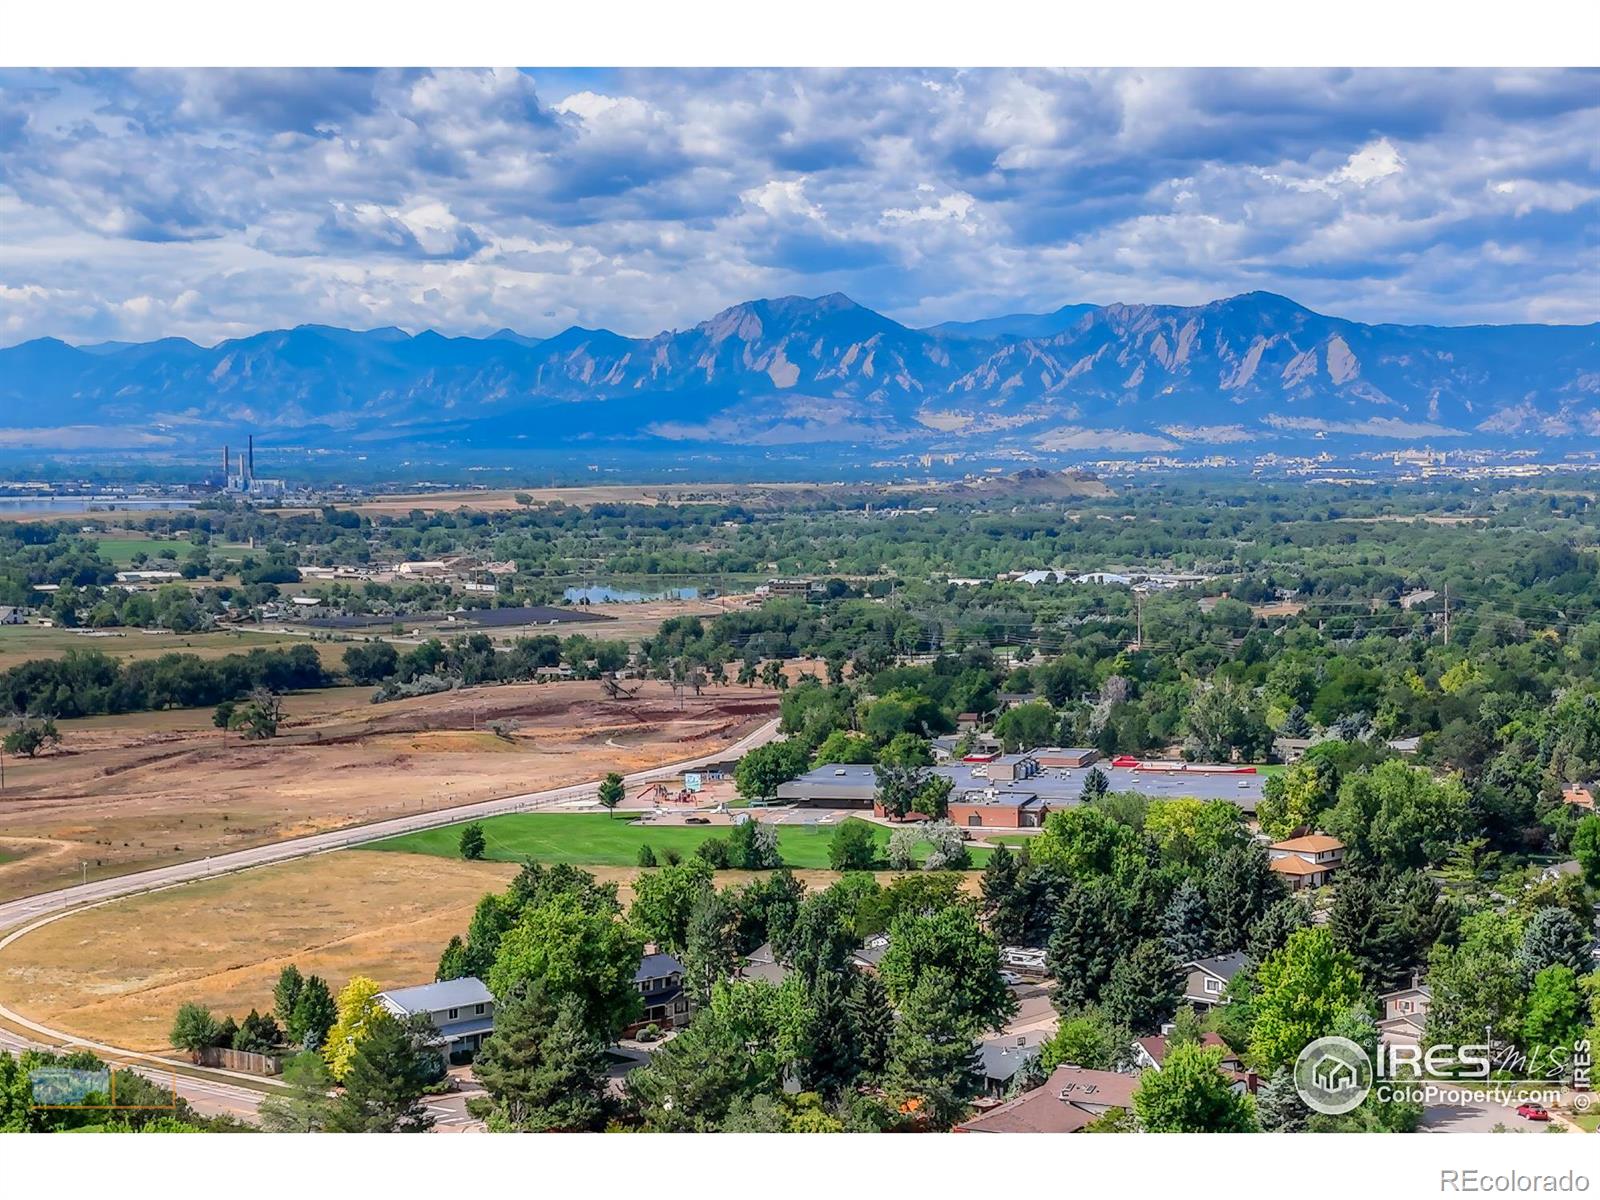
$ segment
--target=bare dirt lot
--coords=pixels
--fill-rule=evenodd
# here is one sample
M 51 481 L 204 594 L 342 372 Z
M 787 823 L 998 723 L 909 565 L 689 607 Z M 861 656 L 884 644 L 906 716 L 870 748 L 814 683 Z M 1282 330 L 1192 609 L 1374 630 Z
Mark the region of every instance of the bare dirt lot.
M 96 878 L 412 812 L 552 787 L 691 758 L 732 743 L 776 713 L 777 694 L 760 688 L 721 687 L 677 698 L 666 684 L 646 683 L 632 700 L 607 700 L 599 683 L 577 681 L 467 689 L 373 706 L 368 688 L 329 689 L 289 697 L 279 738 L 249 744 L 212 727 L 210 710 L 186 710 L 61 722 L 62 750 L 30 760 L 8 760 L 0 816 L 0 899 L 62 887 L 88 876 Z
M 114 902 L 70 915 L 28 934 L 0 952 L 0 1002 L 18 1013 L 70 1033 L 129 1049 L 149 1052 L 167 1049 L 172 1018 L 179 1004 L 192 999 L 239 1018 L 253 1007 L 267 1012 L 276 975 L 287 962 L 323 976 L 336 991 L 353 975 L 367 975 L 387 988 L 431 981 L 440 952 L 451 936 L 463 932 L 482 893 L 501 889 L 517 870 L 512 864 L 458 861 L 428 856 L 354 850 L 271 866 Z M 623 904 L 631 902 L 635 867 L 586 867 L 602 881 L 616 881 Z M 833 871 L 796 871 L 808 888 L 819 889 L 839 878 Z M 718 886 L 741 885 L 755 876 L 748 872 L 718 872 Z M 968 887 L 978 887 L 977 873 L 969 873 Z

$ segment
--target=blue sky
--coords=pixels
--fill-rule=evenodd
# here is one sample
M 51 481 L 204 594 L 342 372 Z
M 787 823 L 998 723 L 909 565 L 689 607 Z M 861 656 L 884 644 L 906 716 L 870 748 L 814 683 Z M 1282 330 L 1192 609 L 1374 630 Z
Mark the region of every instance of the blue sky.
M 1484 321 L 1588 322 L 1600 319 L 1600 73 L 1517 70 L 897 71 L 0 71 L 0 344 L 48 334 L 75 341 L 186 336 L 202 341 L 304 322 L 479 334 L 504 326 L 544 335 L 574 323 L 641 335 L 693 323 L 744 298 L 841 291 L 910 325 L 1054 308 L 1069 301 L 1194 303 L 1258 287 L 1284 293 L 1316 309 L 1362 320 L 1457 324 Z

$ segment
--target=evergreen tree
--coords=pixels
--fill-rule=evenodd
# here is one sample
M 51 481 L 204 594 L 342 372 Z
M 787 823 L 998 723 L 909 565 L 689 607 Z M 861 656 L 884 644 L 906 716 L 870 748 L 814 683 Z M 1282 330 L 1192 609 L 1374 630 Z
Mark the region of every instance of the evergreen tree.
M 1110 791 L 1110 784 L 1108 776 L 1097 766 L 1091 766 L 1084 777 L 1081 793 L 1081 798 L 1084 803 L 1092 803 L 1104 797 Z
M 1264 912 L 1251 931 L 1246 947 L 1246 953 L 1252 962 L 1259 963 L 1282 948 L 1294 932 L 1311 924 L 1311 912 L 1306 903 L 1297 896 L 1288 896 L 1274 902 Z
M 292 963 L 283 967 L 274 988 L 274 1002 L 273 1011 L 280 1023 L 289 1028 L 295 1006 L 305 982 L 300 970 Z
M 366 1023 L 365 1032 L 349 1059 L 343 1078 L 344 1092 L 330 1110 L 326 1128 L 333 1132 L 361 1133 L 426 1132 L 434 1121 L 421 1102 L 429 1081 L 428 1067 L 406 1027 L 385 1010 L 379 1010 Z
M 1414 871 L 1403 874 L 1397 882 L 1393 918 L 1400 950 L 1400 964 L 1405 982 L 1425 964 L 1434 945 L 1454 943 L 1458 933 L 1458 914 L 1455 905 L 1444 896 L 1438 884 L 1426 871 Z
M 882 983 L 874 973 L 859 973 L 848 999 L 850 1025 L 855 1035 L 857 1053 L 861 1075 L 875 1079 L 885 1067 L 894 1026 L 894 1014 Z
M 1103 993 L 1103 1003 L 1108 1017 L 1139 1035 L 1154 1034 L 1175 1012 L 1183 991 L 1183 978 L 1176 960 L 1162 942 L 1152 939 L 1140 943 L 1116 962 Z
M 1301 1097 L 1290 1067 L 1284 1066 L 1279 1068 L 1260 1088 L 1256 1096 L 1256 1114 L 1261 1131 L 1275 1133 L 1305 1133 L 1311 1112 Z
M 1590 935 L 1571 913 L 1564 908 L 1545 907 L 1538 910 L 1525 926 L 1521 942 L 1516 954 L 1516 962 L 1525 980 L 1531 983 L 1535 976 L 1550 966 L 1565 965 L 1577 975 L 1585 974 L 1593 965 L 1589 952 Z
M 954 1015 L 958 1003 L 949 983 L 938 974 L 924 974 L 900 1006 L 900 1018 L 894 1030 L 884 1082 L 889 1094 L 903 1105 L 914 1102 L 916 1114 L 933 1129 L 945 1130 L 964 1117 L 980 1086 L 979 1061 L 972 1027 Z
M 337 1007 L 327 983 L 315 974 L 307 977 L 296 1000 L 293 1012 L 288 1022 L 288 1034 L 291 1042 L 309 1050 L 320 1049 L 326 1042 L 329 1034 L 337 1019 Z
M 471 822 L 463 828 L 458 841 L 458 851 L 463 859 L 471 861 L 482 860 L 486 852 L 486 837 L 482 824 L 478 822 Z
M 1261 846 L 1253 843 L 1226 851 L 1214 864 L 1206 879 L 1206 892 L 1216 933 L 1216 948 L 1223 952 L 1243 949 L 1247 944 L 1253 927 L 1271 905 L 1285 895 L 1285 888 L 1279 876 L 1272 871 L 1267 853 Z
M 495 1032 L 477 1058 L 474 1071 L 492 1100 L 487 1123 L 494 1131 L 585 1131 L 601 1129 L 605 1119 L 606 1065 L 605 1046 L 584 1027 L 584 1007 L 575 996 L 553 1003 L 540 982 L 517 989 L 496 1008 Z
M 981 881 L 982 910 L 991 931 L 1002 945 L 1016 944 L 1014 937 L 1021 930 L 1013 927 L 1015 914 L 1011 902 L 1017 886 L 1018 872 L 1015 857 L 1003 844 L 994 851 L 984 869 Z
M 1097 1001 L 1115 963 L 1116 936 L 1109 899 L 1102 889 L 1075 883 L 1068 891 L 1056 915 L 1054 932 L 1048 945 L 1047 964 L 1058 983 L 1054 1001 L 1058 1009 L 1065 1012 Z
M 1170 952 L 1182 964 L 1208 956 L 1211 952 L 1210 912 L 1203 891 L 1194 880 L 1185 880 L 1174 893 L 1163 914 L 1162 931 L 1164 940 Z
M 446 981 L 467 977 L 467 949 L 466 944 L 459 935 L 453 935 L 441 955 L 436 971 L 436 981 Z
M 1404 980 L 1406 951 L 1390 900 L 1392 889 L 1372 877 L 1352 872 L 1338 883 L 1329 923 L 1335 946 L 1349 953 L 1355 961 L 1368 988 L 1377 995 L 1392 990 Z
M 862 1058 L 853 1019 L 850 979 L 839 975 L 829 975 L 819 978 L 806 997 L 805 1012 L 797 1062 L 803 1090 L 817 1093 L 830 1100 L 837 1097 L 853 1084 L 862 1071 Z

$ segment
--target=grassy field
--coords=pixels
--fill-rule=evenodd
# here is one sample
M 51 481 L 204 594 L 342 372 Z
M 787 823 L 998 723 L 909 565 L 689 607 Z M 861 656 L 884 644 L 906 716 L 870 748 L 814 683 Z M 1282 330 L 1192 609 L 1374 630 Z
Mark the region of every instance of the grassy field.
M 257 648 L 290 648 L 310 641 L 327 667 L 339 669 L 347 642 L 313 641 L 303 636 L 252 630 L 223 630 L 195 633 L 150 633 L 134 628 L 118 628 L 101 631 L 111 636 L 90 636 L 72 629 L 34 625 L 0 626 L 0 671 L 31 659 L 52 659 L 61 657 L 69 650 L 96 651 L 125 662 L 175 652 L 188 653 L 207 658 L 245 652 Z
M 636 866 L 640 847 L 649 844 L 659 860 L 669 849 L 687 857 L 708 838 L 728 836 L 728 826 L 640 826 L 603 814 L 518 813 L 489 818 L 483 821 L 490 861 L 564 863 L 582 866 Z M 838 825 L 818 826 L 780 825 L 779 845 L 785 866 L 802 869 L 828 868 L 828 847 Z M 373 843 L 363 849 L 415 853 L 458 859 L 462 825 L 456 824 Z M 891 831 L 875 823 L 870 827 L 880 848 L 886 847 Z M 974 863 L 980 867 L 988 858 L 988 850 L 974 849 Z
M 142 552 L 150 558 L 172 558 L 180 561 L 187 557 L 194 545 L 185 539 L 148 538 L 128 535 L 127 531 L 118 531 L 94 539 L 100 555 L 121 569 L 130 565 L 135 554 Z M 236 558 L 249 549 L 246 545 L 215 542 L 207 548 L 214 557 Z

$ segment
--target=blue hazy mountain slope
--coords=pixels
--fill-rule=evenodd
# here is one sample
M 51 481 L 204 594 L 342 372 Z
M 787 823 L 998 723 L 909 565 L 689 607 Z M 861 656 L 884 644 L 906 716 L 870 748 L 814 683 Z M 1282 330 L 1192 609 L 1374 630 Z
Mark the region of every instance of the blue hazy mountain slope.
M 47 337 L 0 350 L 0 429 L 39 430 L 75 426 L 162 430 L 172 441 L 204 443 L 225 427 L 291 432 L 308 445 L 363 438 L 439 437 L 481 444 L 507 438 L 741 445 L 841 442 L 938 446 L 968 436 L 1029 448 L 1152 450 L 1335 438 L 1383 444 L 1406 438 L 1470 444 L 1600 438 L 1600 325 L 1439 327 L 1363 324 L 1315 313 L 1281 296 L 1257 291 L 1201 305 L 1069 305 L 1056 311 L 913 330 L 839 295 L 750 300 L 690 328 L 641 339 L 574 327 L 542 340 L 502 330 L 485 338 L 305 325 L 202 346 L 180 339 L 74 347 Z

